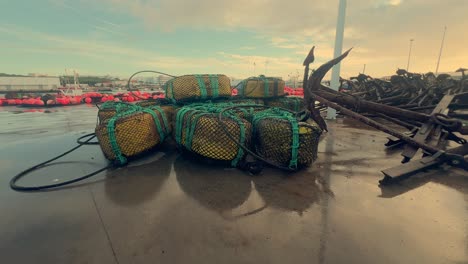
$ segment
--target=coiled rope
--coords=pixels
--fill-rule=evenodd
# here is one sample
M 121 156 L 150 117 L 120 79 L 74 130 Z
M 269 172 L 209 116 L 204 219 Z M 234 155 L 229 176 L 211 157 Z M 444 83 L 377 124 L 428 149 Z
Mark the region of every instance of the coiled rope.
M 89 142 L 96 137 L 94 133 L 90 133 L 80 137 L 77 140 L 78 146 L 74 147 L 71 149 L 55 157 L 44 162 L 40 163 L 25 170 L 21 172 L 15 176 L 10 180 L 10 186 L 12 190 L 25 192 L 30 191 L 38 191 L 55 188 L 67 185 L 81 181 L 89 178 L 96 175 L 101 172 L 113 167 L 115 165 L 111 164 L 88 174 L 80 177 L 59 183 L 45 185 L 31 186 L 23 186 L 16 184 L 19 180 L 28 174 L 34 171 L 51 165 L 50 163 L 60 158 L 65 156 L 70 153 L 85 145 L 94 145 L 98 142 Z M 88 138 L 85 140 L 83 139 Z

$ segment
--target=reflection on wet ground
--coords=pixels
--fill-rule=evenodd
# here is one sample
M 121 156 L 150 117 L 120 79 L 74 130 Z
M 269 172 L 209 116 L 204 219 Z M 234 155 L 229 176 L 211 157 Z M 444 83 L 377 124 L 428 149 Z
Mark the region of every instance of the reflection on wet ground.
M 264 175 L 254 178 L 255 187 L 261 197 L 265 202 L 267 206 L 271 206 L 280 210 L 297 212 L 300 216 L 313 204 L 318 202 L 323 197 L 327 195 L 334 195 L 329 191 L 324 191 L 323 181 L 311 172 L 302 172 L 291 175 L 275 170 L 268 170 Z
M 242 205 L 246 201 L 250 194 L 251 190 L 251 177 L 246 174 L 239 173 L 236 169 L 213 166 L 208 167 L 204 164 L 186 158 L 187 155 L 183 156 L 181 155 L 174 161 L 174 169 L 177 181 L 180 187 L 186 194 L 194 199 L 207 208 L 220 212 L 231 210 Z
M 143 164 L 138 166 L 131 166 L 121 169 L 112 170 L 107 172 L 105 184 L 105 190 L 106 196 L 116 204 L 122 206 L 130 206 L 137 205 L 149 199 L 159 190 L 164 182 L 170 174 L 173 160 L 175 155 L 168 153 L 160 152 L 161 155 L 156 155 L 156 159 L 152 159 L 150 163 Z
M 156 152 L 133 162 L 128 166 L 109 170 L 88 181 L 62 190 L 37 193 L 17 193 L 8 189 L 9 178 L 27 167 L 58 154 L 74 146 L 76 137 L 94 131 L 97 109 L 84 106 L 77 106 L 69 109 L 61 108 L 54 112 L 20 112 L 16 110 L 0 111 L 0 118 L 4 122 L 0 129 L 0 209 L 3 213 L 0 219 L 0 254 L 5 263 L 303 263 L 464 263 L 468 261 L 467 225 L 468 177 L 465 171 L 444 169 L 430 172 L 386 188 L 379 188 L 380 170 L 400 164 L 400 154 L 383 151 L 386 135 L 347 120 L 329 122 L 330 132 L 325 133 L 319 147 L 319 158 L 312 167 L 290 175 L 267 167 L 259 176 L 251 176 L 239 170 L 200 163 L 178 153 L 169 141 Z M 85 146 L 57 163 L 34 173 L 23 184 L 35 184 L 64 180 L 93 171 L 107 165 L 98 146 Z

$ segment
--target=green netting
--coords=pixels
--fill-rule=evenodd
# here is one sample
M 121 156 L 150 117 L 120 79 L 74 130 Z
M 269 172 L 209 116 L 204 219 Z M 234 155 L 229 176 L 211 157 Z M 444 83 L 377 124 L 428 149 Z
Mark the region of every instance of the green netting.
M 219 98 L 227 98 L 231 97 L 231 89 L 230 80 L 226 75 L 204 74 L 196 74 L 194 75 L 185 75 L 176 77 L 166 82 L 164 86 L 165 88 L 166 99 L 173 101 L 175 103 L 179 103 L 200 101 L 211 100 Z
M 226 134 L 225 128 L 233 138 L 244 146 L 252 150 L 261 157 L 271 162 L 294 170 L 312 163 L 317 157 L 318 139 L 322 131 L 313 123 L 298 122 L 295 114 L 278 108 L 266 109 L 258 106 L 263 105 L 263 99 L 252 99 L 228 100 L 220 98 L 202 102 L 191 103 L 185 102 L 185 105 L 159 106 L 160 102 L 142 103 L 138 105 L 114 102 L 105 103 L 101 107 L 101 111 L 113 110 L 114 114 L 106 123 L 106 134 L 109 138 L 111 151 L 118 163 L 122 164 L 126 162 L 126 154 L 122 153 L 121 146 L 122 142 L 117 142 L 115 122 L 124 118 L 140 114 L 150 114 L 154 120 L 153 129 L 162 141 L 170 133 L 168 128 L 172 127 L 173 136 L 178 147 L 199 157 L 226 162 L 232 166 L 238 166 L 239 162 L 245 158 L 246 154 L 244 150 Z M 266 104 L 279 103 L 278 107 L 282 107 L 297 111 L 301 104 L 301 99 L 291 98 L 276 98 L 266 100 Z M 216 93 L 216 85 L 210 80 L 211 85 L 209 95 L 213 97 Z M 171 117 L 165 115 L 166 107 L 171 107 Z M 220 124 L 217 116 L 223 111 L 223 118 Z M 132 128 L 127 125 L 126 129 L 131 133 Z M 151 118 L 147 115 L 146 122 Z M 144 136 L 140 130 L 140 137 Z
M 220 124 L 218 118 L 218 114 L 227 107 L 234 106 L 230 103 L 225 103 L 211 104 L 205 103 L 203 104 L 193 104 L 180 108 L 176 115 L 175 138 L 177 144 L 184 149 L 191 152 L 206 158 L 222 161 L 228 161 L 233 166 L 237 166 L 238 162 L 244 158 L 245 154 L 242 148 L 230 139 L 223 129 L 222 125 L 243 145 L 250 145 L 251 124 L 246 120 L 238 116 L 235 111 L 226 111 L 223 115 L 224 117 Z
M 305 106 L 304 103 L 304 99 L 300 97 L 290 96 L 286 97 L 284 97 L 265 100 L 265 105 L 273 107 L 276 107 L 288 109 L 292 111 L 298 112 L 303 110 Z
M 283 166 L 287 166 L 291 169 L 298 169 L 299 167 L 311 164 L 317 158 L 317 146 L 321 131 L 315 124 L 309 124 L 302 122 L 298 122 L 294 114 L 277 108 L 271 108 L 254 114 L 252 122 L 253 126 L 253 140 L 256 152 L 259 156 Z
M 98 117 L 99 117 L 99 121 L 102 125 L 104 123 L 118 113 L 128 111 L 126 110 L 136 109 L 136 105 L 128 103 L 123 102 L 107 101 L 99 106 Z
M 123 145 L 127 153 L 136 154 L 157 144 L 164 140 L 168 133 L 168 122 L 164 111 L 158 106 L 153 106 L 145 108 L 139 106 L 122 103 L 115 104 L 115 103 L 103 104 L 102 109 L 115 109 L 115 114 L 107 120 L 105 124 L 99 125 L 95 130 L 102 148 L 107 157 L 113 159 L 119 164 L 125 164 L 127 159 L 122 150 Z M 148 137 L 151 132 L 151 127 L 143 127 L 149 122 L 144 122 L 144 114 L 149 114 L 153 121 L 153 125 L 156 129 L 157 137 Z M 118 122 L 122 123 L 121 133 L 131 140 L 123 142 L 118 142 L 116 132 Z M 139 142 L 139 146 L 133 145 L 132 138 Z M 110 150 L 106 149 L 110 144 Z M 136 123 L 130 122 L 136 120 Z M 133 133 L 134 137 L 131 136 Z
M 242 97 L 251 98 L 270 98 L 274 97 L 283 96 L 284 92 L 285 82 L 278 78 L 271 77 L 267 77 L 263 75 L 258 76 L 260 77 L 251 77 L 240 82 L 237 87 L 238 89 L 238 96 Z

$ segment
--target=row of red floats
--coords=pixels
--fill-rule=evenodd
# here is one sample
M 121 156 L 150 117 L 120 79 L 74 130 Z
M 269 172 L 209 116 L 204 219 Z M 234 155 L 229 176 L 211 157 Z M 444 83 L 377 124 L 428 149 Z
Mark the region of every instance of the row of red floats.
M 4 99 L 0 98 L 0 106 L 12 106 L 16 105 L 21 106 L 43 106 L 47 103 L 48 106 L 76 105 L 84 103 L 89 104 L 110 101 L 114 101 L 133 102 L 141 100 L 164 98 L 166 96 L 162 93 L 158 94 L 152 94 L 145 92 L 143 93 L 139 91 L 133 91 L 128 93 L 110 94 L 105 94 L 94 92 L 86 93 L 80 96 L 61 96 L 48 100 L 45 102 L 39 97 L 33 98 L 11 99 Z M 297 88 L 285 87 L 284 89 L 285 95 L 304 96 L 303 88 Z M 233 89 L 232 95 L 236 96 L 238 92 L 237 89 Z
M 303 97 L 304 95 L 304 93 L 303 88 L 297 88 L 285 87 L 284 90 L 285 94 L 290 95 L 299 96 Z
M 284 93 L 289 96 L 293 95 L 295 96 L 299 96 L 303 97 L 304 95 L 304 93 L 303 88 L 295 88 L 287 87 L 287 85 L 284 89 Z M 232 95 L 235 96 L 239 95 L 238 94 L 238 91 L 235 87 L 232 91 Z
M 45 102 L 41 97 L 29 98 L 22 98 L 10 99 L 0 98 L 0 106 L 53 106 L 76 105 L 85 103 L 89 104 L 110 101 L 114 101 L 133 102 L 141 100 L 164 98 L 164 94 L 151 95 L 150 93 L 142 93 L 138 91 L 133 92 L 116 94 L 105 94 L 94 92 L 86 93 L 80 96 L 58 96 L 54 99 L 50 99 Z
M 14 105 L 21 106 L 43 106 L 47 103 L 49 105 L 74 105 L 81 104 L 82 102 L 82 98 L 78 96 L 74 96 L 76 97 L 58 97 L 54 100 L 47 100 L 47 102 L 44 102 L 41 98 L 41 97 L 32 98 L 14 99 L 4 99 L 0 98 L 0 106 L 16 106 Z

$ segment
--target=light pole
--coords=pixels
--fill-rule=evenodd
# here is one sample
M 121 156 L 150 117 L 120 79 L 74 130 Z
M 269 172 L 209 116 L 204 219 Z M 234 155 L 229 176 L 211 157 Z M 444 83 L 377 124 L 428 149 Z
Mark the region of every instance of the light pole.
M 337 21 L 335 40 L 334 54 L 334 58 L 340 56 L 342 52 L 343 41 L 344 35 L 345 17 L 346 13 L 346 0 L 339 0 L 338 14 Z M 340 67 L 341 63 L 339 63 L 332 68 L 331 82 L 330 85 L 332 89 L 338 91 L 340 83 L 339 84 L 340 72 Z M 336 119 L 336 110 L 329 107 L 327 110 L 327 119 Z
M 414 40 L 415 39 L 410 39 L 409 53 L 408 56 L 407 68 L 406 71 L 409 71 L 410 60 L 412 49 L 412 44 Z
M 444 30 L 441 46 L 438 59 L 436 68 L 435 75 L 439 74 L 438 73 L 440 61 L 442 53 L 444 43 L 445 39 L 445 37 L 447 28 L 445 25 Z
M 292 81 L 293 88 L 297 88 L 294 86 L 296 86 L 296 82 L 295 77 L 292 72 L 289 74 L 288 75 L 290 81 L 290 85 Z

